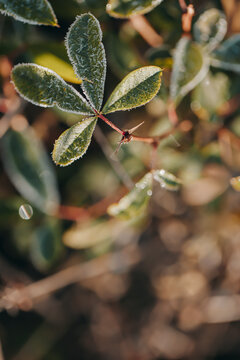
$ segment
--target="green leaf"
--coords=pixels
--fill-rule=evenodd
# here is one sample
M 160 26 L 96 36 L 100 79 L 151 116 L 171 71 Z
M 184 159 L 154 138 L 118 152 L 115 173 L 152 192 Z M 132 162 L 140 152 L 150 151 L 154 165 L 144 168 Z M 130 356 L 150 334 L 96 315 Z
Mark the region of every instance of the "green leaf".
M 222 12 L 217 9 L 213 8 L 206 11 L 202 14 L 194 25 L 193 31 L 196 41 L 203 45 L 206 45 L 208 51 L 212 51 L 223 39 L 227 31 L 227 23 L 226 18 L 223 12 Z
M 127 18 L 133 15 L 140 14 L 144 14 L 149 12 L 161 3 L 164 0 L 113 0 L 109 0 L 106 9 L 109 14 L 110 15 L 117 18 Z
M 175 50 L 173 68 L 170 85 L 170 96 L 174 101 L 177 106 L 184 96 L 188 93 L 199 84 L 206 75 L 208 71 L 209 67 L 209 63 L 207 55 L 204 52 L 201 46 L 191 41 L 188 37 L 184 36 L 179 41 Z
M 135 184 L 134 188 L 117 203 L 109 206 L 107 211 L 109 215 L 125 220 L 128 220 L 132 218 L 135 218 L 143 214 L 147 207 L 150 198 L 152 194 L 152 178 L 153 178 L 151 173 L 147 173 L 140 181 Z
M 12 71 L 12 79 L 17 90 L 24 98 L 36 105 L 44 107 L 58 106 L 61 110 L 73 113 L 82 114 L 92 114 L 93 111 L 87 102 L 73 87 L 64 82 L 64 80 L 53 71 L 43 67 L 33 64 L 19 64 L 14 67 Z
M 163 169 L 159 170 L 154 170 L 153 173 L 153 177 L 159 184 L 160 182 L 161 187 L 167 189 L 165 190 L 175 191 L 179 190 L 181 184 L 181 180 L 176 177 L 172 174 Z
M 62 166 L 66 166 L 70 164 L 76 160 L 84 155 L 90 143 L 93 131 L 94 131 L 96 123 L 96 117 L 92 118 L 89 118 L 79 122 L 67 130 L 63 132 L 55 143 L 53 152 L 52 156 L 55 163 Z
M 145 66 L 133 71 L 124 78 L 118 85 L 114 90 L 107 101 L 102 111 L 105 114 L 121 110 L 126 110 L 141 106 L 149 102 L 158 92 L 160 88 L 161 84 L 162 69 L 156 66 Z
M 28 47 L 28 53 L 30 56 L 30 61 L 39 65 L 45 67 L 54 71 L 55 72 L 66 81 L 71 83 L 80 84 L 81 80 L 75 75 L 74 71 L 67 54 L 66 49 L 63 43 L 50 42 L 48 43 L 37 43 L 32 45 Z
M 213 54 L 213 58 L 211 60 L 211 65 L 215 67 L 220 68 L 238 73 L 239 75 L 240 71 L 240 34 L 237 34 L 232 36 L 224 42 L 221 45 Z
M 17 132 L 9 129 L 2 139 L 2 155 L 4 166 L 10 180 L 22 196 L 37 208 L 46 213 L 53 213 L 57 207 L 59 202 L 59 198 L 57 188 L 55 177 L 51 164 L 42 145 L 39 140 L 35 135 L 32 129 L 29 128 L 22 132 Z
M 47 0 L 0 0 L 0 10 L 3 14 L 13 16 L 17 20 L 28 23 L 38 25 L 47 25 L 58 26 L 57 20 L 53 10 L 50 4 Z
M 94 108 L 100 110 L 103 100 L 105 79 L 106 75 L 106 60 L 104 47 L 102 43 L 102 32 L 98 20 L 91 14 L 84 14 L 76 18 L 75 22 L 71 26 L 67 34 L 66 41 L 66 45 L 69 57 L 72 63 L 77 76 L 82 79 L 82 89 Z
M 52 221 L 45 224 L 34 229 L 34 232 L 32 233 L 30 247 L 29 252 L 30 250 L 30 257 L 34 266 L 41 272 L 45 272 L 49 270 L 56 262 L 62 254 L 63 247 L 61 241 L 61 237 L 60 230 L 56 221 Z
M 211 74 L 209 71 L 208 74 L 194 90 L 192 94 L 192 98 L 191 107 L 193 111 L 199 118 L 203 120 L 208 121 L 215 117 L 216 117 L 217 111 L 225 102 L 229 100 L 230 96 L 230 82 L 228 77 L 226 74 L 219 72 L 215 74 Z

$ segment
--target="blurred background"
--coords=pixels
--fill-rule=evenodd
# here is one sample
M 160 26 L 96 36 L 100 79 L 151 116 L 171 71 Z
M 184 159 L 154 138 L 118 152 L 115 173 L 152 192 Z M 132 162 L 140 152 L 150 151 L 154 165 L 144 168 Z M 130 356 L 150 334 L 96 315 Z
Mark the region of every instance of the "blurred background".
M 132 19 L 116 19 L 106 14 L 106 0 L 50 0 L 61 28 L 28 25 L 0 14 L 0 113 L 0 145 L 1 149 L 0 200 L 0 359 L 20 360 L 107 359 L 111 360 L 206 359 L 240 359 L 240 181 L 238 177 L 240 173 L 240 47 L 235 49 L 237 72 L 211 67 L 206 76 L 179 104 L 177 112 L 181 125 L 175 133 L 163 140 L 157 150 L 156 167 L 171 172 L 181 180 L 182 184 L 179 191 L 170 191 L 155 184 L 148 208 L 129 219 L 118 219 L 107 215 L 107 207 L 118 200 L 151 169 L 152 149 L 148 144 L 137 142 L 122 145 L 118 152 L 119 135 L 99 120 L 91 145 L 83 158 L 66 168 L 54 166 L 51 157 L 54 142 L 64 130 L 79 120 L 79 116 L 62 112 L 54 108 L 41 108 L 33 105 L 19 97 L 10 81 L 10 73 L 13 65 L 22 62 L 32 62 L 51 68 L 78 89 L 79 85 L 69 62 L 64 45 L 64 36 L 77 15 L 91 11 L 101 23 L 108 64 L 105 91 L 106 99 L 118 82 L 132 70 L 146 64 L 155 64 L 164 68 L 163 83 L 159 94 L 144 107 L 127 112 L 118 112 L 108 117 L 122 129 L 129 129 L 145 121 L 135 133 L 142 136 L 159 135 L 171 128 L 167 107 L 174 49 L 181 36 L 181 9 L 177 0 L 167 0 L 144 16 L 159 35 L 152 46 L 145 40 Z M 226 39 L 240 32 L 240 1 L 216 0 L 212 1 L 193 1 L 195 9 L 194 24 L 204 11 L 215 7 L 224 13 L 228 24 Z M 194 57 L 189 67 L 193 67 L 197 64 Z

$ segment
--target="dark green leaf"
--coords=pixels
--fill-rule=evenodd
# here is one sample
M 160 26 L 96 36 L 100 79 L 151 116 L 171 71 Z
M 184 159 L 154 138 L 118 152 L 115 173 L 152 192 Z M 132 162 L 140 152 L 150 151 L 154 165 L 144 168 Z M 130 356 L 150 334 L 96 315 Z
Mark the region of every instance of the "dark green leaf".
M 0 0 L 0 11 L 4 14 L 12 16 L 17 20 L 28 23 L 38 25 L 48 25 L 57 26 L 57 20 L 53 10 L 50 4 L 47 0 Z
M 102 42 L 102 32 L 98 20 L 91 14 L 84 14 L 76 18 L 75 22 L 71 25 L 66 38 L 66 45 L 70 59 L 72 63 L 77 76 L 82 79 L 82 87 L 84 92 L 94 108 L 100 110 L 103 100 L 104 88 L 106 73 L 106 64 L 105 51 Z
M 124 78 L 120 83 L 114 90 L 107 101 L 103 109 L 103 113 L 109 113 L 121 110 L 126 110 L 141 106 L 145 104 L 151 100 L 158 92 L 160 88 L 161 84 L 161 80 L 162 72 L 161 68 L 154 66 L 145 66 L 133 71 Z
M 22 196 L 37 208 L 46 213 L 53 213 L 58 205 L 59 201 L 55 176 L 50 162 L 42 145 L 36 137 L 33 131 L 29 128 L 23 132 L 17 132 L 9 129 L 2 139 L 2 155 L 5 169 L 11 181 Z
M 109 215 L 125 220 L 128 220 L 132 218 L 135 218 L 143 214 L 147 207 L 150 198 L 152 194 L 152 173 L 147 173 L 140 181 L 136 183 L 134 188 L 126 195 L 116 204 L 109 205 L 108 211 Z
M 193 29 L 195 38 L 201 44 L 206 46 L 209 51 L 213 50 L 223 39 L 227 31 L 227 23 L 226 18 L 223 12 L 213 8 L 206 11 L 200 16 L 198 20 L 195 24 Z
M 220 68 L 238 73 L 240 73 L 240 34 L 237 34 L 232 36 L 224 42 L 221 45 L 214 53 L 212 58 L 211 65 L 216 66 L 214 67 Z
M 55 105 L 64 111 L 81 114 L 92 114 L 93 112 L 90 106 L 84 98 L 71 86 L 64 82 L 64 80 L 53 71 L 43 67 L 33 64 L 19 64 L 14 67 L 12 71 L 12 79 L 17 90 L 24 98 L 36 105 L 44 107 L 51 107 Z
M 30 257 L 35 267 L 40 271 L 45 272 L 51 268 L 56 262 L 59 258 L 62 252 L 63 246 L 62 248 L 61 235 L 59 229 L 56 222 L 52 222 L 35 228 L 31 238 L 30 249 Z
M 144 14 L 149 12 L 161 3 L 164 0 L 109 0 L 109 1 L 106 8 L 108 13 L 112 16 L 118 18 L 127 18 L 133 15 L 138 14 Z
M 91 139 L 96 123 L 96 118 L 89 118 L 84 120 L 83 120 L 69 128 L 68 130 L 64 131 L 55 143 L 53 152 L 52 156 L 55 163 L 59 165 L 64 166 L 68 165 L 84 155 L 90 143 Z
M 170 94 L 175 103 L 179 104 L 183 97 L 199 84 L 206 75 L 208 71 L 209 67 L 208 59 L 201 46 L 191 41 L 191 39 L 185 36 L 180 39 L 175 50 L 173 68 L 170 85 Z

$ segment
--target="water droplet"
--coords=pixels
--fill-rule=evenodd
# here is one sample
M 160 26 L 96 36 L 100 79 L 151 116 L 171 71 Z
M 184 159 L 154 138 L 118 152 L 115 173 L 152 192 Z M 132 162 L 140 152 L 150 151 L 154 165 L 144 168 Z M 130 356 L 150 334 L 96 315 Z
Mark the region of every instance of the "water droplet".
M 31 206 L 32 205 L 26 204 L 24 204 L 20 206 L 19 211 L 19 215 L 22 219 L 27 220 L 31 219 L 31 218 L 33 215 L 33 210 Z

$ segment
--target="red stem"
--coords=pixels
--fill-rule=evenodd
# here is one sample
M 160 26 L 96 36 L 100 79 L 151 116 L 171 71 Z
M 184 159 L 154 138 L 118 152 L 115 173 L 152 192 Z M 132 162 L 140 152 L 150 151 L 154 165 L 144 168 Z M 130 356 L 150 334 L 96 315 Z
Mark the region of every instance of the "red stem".
M 97 116 L 98 117 L 100 118 L 112 128 L 123 136 L 124 136 L 125 132 L 123 131 L 114 124 L 104 116 L 100 113 L 99 113 L 94 109 L 93 109 L 95 113 Z

